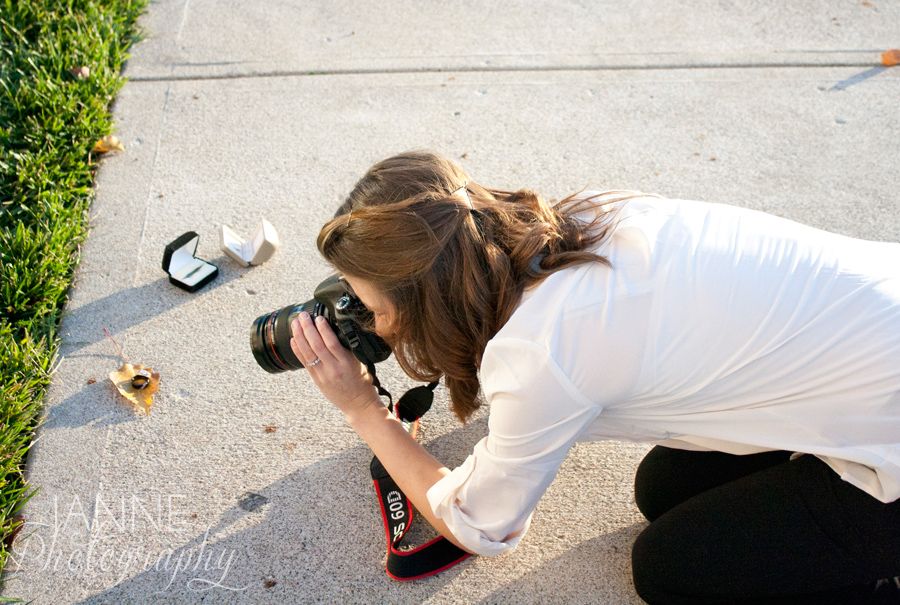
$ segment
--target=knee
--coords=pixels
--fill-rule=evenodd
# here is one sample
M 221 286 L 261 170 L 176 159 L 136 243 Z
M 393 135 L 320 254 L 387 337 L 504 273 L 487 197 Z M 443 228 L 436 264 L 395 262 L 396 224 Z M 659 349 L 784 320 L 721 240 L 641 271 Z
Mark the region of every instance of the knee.
M 703 559 L 701 555 L 704 549 L 692 541 L 691 532 L 677 521 L 667 518 L 646 527 L 635 541 L 631 552 L 632 576 L 636 592 L 644 601 L 652 605 L 660 604 L 673 605 L 695 605 L 700 602 L 704 602 L 702 580 Z
M 633 546 L 631 555 L 632 575 L 635 589 L 640 598 L 649 604 L 666 603 L 668 592 L 665 587 L 665 576 L 667 567 L 664 552 L 666 548 L 666 543 L 657 537 L 658 533 L 652 525 L 638 536 Z
M 635 474 L 634 485 L 634 491 L 635 503 L 642 514 L 650 521 L 654 521 L 663 514 L 671 507 L 666 486 L 671 480 L 671 465 L 667 449 L 656 446 L 644 458 L 639 465 Z

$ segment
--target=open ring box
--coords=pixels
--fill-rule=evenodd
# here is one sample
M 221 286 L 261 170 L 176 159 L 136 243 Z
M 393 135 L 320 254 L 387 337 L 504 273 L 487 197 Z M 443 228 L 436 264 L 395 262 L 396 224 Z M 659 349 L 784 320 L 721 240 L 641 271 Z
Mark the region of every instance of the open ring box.
M 224 252 L 243 266 L 259 265 L 270 259 L 280 245 L 280 239 L 274 227 L 269 221 L 263 219 L 250 239 L 244 240 L 227 225 L 222 225 L 220 236 L 221 247 Z
M 165 247 L 161 268 L 169 274 L 169 281 L 176 286 L 189 292 L 194 292 L 213 280 L 218 275 L 218 268 L 211 263 L 195 256 L 200 236 L 195 232 L 189 231 L 180 236 Z

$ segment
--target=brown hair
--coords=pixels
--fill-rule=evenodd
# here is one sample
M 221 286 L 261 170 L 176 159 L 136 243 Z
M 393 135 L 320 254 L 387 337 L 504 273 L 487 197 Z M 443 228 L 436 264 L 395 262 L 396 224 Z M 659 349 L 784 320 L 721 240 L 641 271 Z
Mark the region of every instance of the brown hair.
M 368 170 L 330 221 L 321 230 L 316 243 L 321 254 L 339 272 L 369 281 L 391 301 L 397 313 L 388 340 L 401 367 L 412 379 L 430 382 L 444 376 L 454 413 L 464 422 L 480 405 L 478 370 L 487 344 L 514 312 L 524 291 L 558 270 L 589 261 L 610 264 L 606 258 L 588 250 L 606 239 L 613 230 L 612 208 L 599 205 L 596 198 L 602 197 L 604 204 L 625 200 L 641 194 L 617 191 L 581 198 L 577 192 L 552 205 L 530 189 L 510 191 L 481 187 L 454 162 L 428 151 L 411 151 L 385 159 Z M 575 216 L 590 209 L 591 218 Z

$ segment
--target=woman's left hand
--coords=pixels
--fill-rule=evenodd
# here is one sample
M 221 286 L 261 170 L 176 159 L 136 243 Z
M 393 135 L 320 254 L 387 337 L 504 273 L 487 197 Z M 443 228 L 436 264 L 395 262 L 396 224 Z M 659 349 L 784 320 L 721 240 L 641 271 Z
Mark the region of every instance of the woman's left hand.
M 324 317 L 318 316 L 314 322 L 307 313 L 303 312 L 291 323 L 292 337 L 290 342 L 293 353 L 303 364 L 313 381 L 325 397 L 343 412 L 347 416 L 357 414 L 372 404 L 380 404 L 371 376 L 361 362 L 347 349 L 342 345 Z

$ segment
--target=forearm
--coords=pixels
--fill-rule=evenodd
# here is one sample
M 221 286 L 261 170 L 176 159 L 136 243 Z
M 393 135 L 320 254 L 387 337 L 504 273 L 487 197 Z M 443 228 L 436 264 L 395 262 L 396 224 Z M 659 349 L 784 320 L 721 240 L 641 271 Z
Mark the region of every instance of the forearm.
M 379 400 L 375 399 L 372 404 L 355 414 L 346 416 L 349 424 L 368 445 L 392 478 L 416 508 L 440 534 L 459 547 L 465 549 L 455 538 L 442 520 L 434 516 L 426 497 L 427 490 L 450 471 L 428 453 L 403 427 L 401 423 L 383 406 Z

